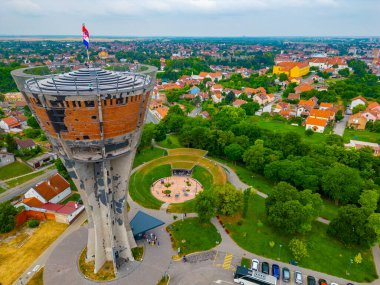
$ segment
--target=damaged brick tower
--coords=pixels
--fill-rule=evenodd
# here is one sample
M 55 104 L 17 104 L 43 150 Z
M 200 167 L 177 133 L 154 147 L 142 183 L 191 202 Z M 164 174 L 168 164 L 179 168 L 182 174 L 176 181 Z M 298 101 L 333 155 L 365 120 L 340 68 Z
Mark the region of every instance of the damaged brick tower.
M 155 83 L 156 67 L 144 66 L 145 70 L 139 73 L 110 71 L 99 68 L 84 68 L 63 74 L 51 76 L 34 76 L 26 69 L 14 70 L 12 75 L 25 98 L 31 110 L 48 137 L 55 151 L 63 161 L 80 193 L 88 216 L 88 228 L 87 261 L 95 261 L 95 274 L 106 261 L 113 261 L 116 274 L 129 261 L 134 260 L 130 249 L 136 246 L 127 215 L 126 204 L 127 191 L 131 168 L 139 141 L 151 92 Z

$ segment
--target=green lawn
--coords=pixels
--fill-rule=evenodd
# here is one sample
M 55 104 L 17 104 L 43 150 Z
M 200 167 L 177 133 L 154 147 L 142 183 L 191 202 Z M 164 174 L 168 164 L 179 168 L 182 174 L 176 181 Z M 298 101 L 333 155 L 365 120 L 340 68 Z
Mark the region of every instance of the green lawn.
M 171 176 L 171 169 L 170 165 L 164 165 L 158 166 L 146 172 L 144 171 L 138 171 L 133 174 L 130 179 L 129 190 L 130 195 L 133 200 L 138 203 L 144 207 L 154 209 L 159 209 L 163 203 L 155 198 L 151 193 L 151 186 L 153 182 L 161 178 Z
M 380 133 L 371 132 L 366 130 L 359 130 L 347 129 L 346 127 L 343 137 L 345 143 L 349 143 L 350 140 L 356 140 L 370 142 L 376 143 L 380 143 Z
M 9 188 L 12 188 L 16 186 L 24 183 L 30 180 L 43 174 L 44 173 L 43 169 L 42 171 L 34 172 L 19 178 L 13 179 L 6 182 L 8 184 Z
M 176 148 L 181 148 L 183 147 L 180 143 L 177 136 L 175 135 L 167 135 L 166 139 L 160 142 L 158 142 L 158 146 L 159 145 L 162 147 L 171 149 Z
M 80 194 L 75 192 L 73 193 L 71 194 L 73 195 L 71 195 L 64 200 L 59 203 L 62 204 L 66 204 L 70 201 L 74 201 L 75 202 L 79 200 L 80 198 Z
M 149 148 L 145 149 L 136 154 L 133 164 L 133 168 L 134 168 L 148 161 L 152 160 L 156 158 L 161 157 L 166 155 L 166 151 L 162 149 L 158 148 Z
M 353 259 L 360 251 L 363 258 L 361 265 L 354 263 L 350 269 L 350 280 L 361 282 L 369 282 L 377 278 L 376 272 L 371 251 L 354 247 L 350 249 L 326 234 L 327 225 L 314 221 L 312 231 L 304 236 L 300 235 L 296 237 L 303 240 L 307 243 L 309 256 L 299 262 L 300 266 L 340 277 L 347 278 L 346 272 L 350 259 Z M 257 195 L 253 195 L 250 200 L 247 217 L 240 220 L 240 217 L 233 217 L 231 218 L 221 217 L 226 227 L 230 232 L 231 236 L 239 246 L 253 253 L 274 259 L 278 259 L 286 263 L 293 258 L 288 247 L 289 242 L 293 237 L 271 227 L 267 223 L 265 208 L 265 199 Z M 276 244 L 272 248 L 268 243 L 272 241 Z M 242 223 L 238 223 L 239 219 Z
M 208 171 L 204 168 L 199 166 L 195 166 L 193 170 L 192 177 L 197 180 L 201 183 L 204 189 L 204 191 L 208 191 L 210 190 L 212 185 L 213 185 L 213 178 L 210 172 Z M 190 213 L 195 212 L 195 199 L 182 203 L 178 203 L 172 204 L 168 207 L 168 211 L 174 213 Z
M 32 168 L 28 166 L 23 163 L 17 161 L 5 166 L 0 168 L 0 180 L 6 180 L 15 177 L 32 172 Z
M 172 245 L 174 250 L 181 249 L 180 255 L 184 255 L 195 252 L 204 251 L 208 250 L 218 245 L 221 241 L 221 236 L 217 231 L 214 225 L 209 222 L 204 224 L 200 223 L 198 218 L 188 218 L 182 221 L 178 221 L 167 227 L 172 237 Z
M 305 127 L 301 126 L 294 126 L 285 121 L 286 122 L 276 121 L 275 121 L 271 118 L 263 118 L 258 116 L 254 116 L 253 118 L 252 116 L 252 122 L 264 129 L 272 130 L 272 131 L 280 133 L 292 131 L 297 133 L 303 138 L 305 142 L 315 144 L 319 144 L 326 141 L 326 137 L 325 134 L 315 133 L 314 134 L 310 136 L 306 136 L 305 133 Z M 327 128 L 327 133 L 329 129 Z

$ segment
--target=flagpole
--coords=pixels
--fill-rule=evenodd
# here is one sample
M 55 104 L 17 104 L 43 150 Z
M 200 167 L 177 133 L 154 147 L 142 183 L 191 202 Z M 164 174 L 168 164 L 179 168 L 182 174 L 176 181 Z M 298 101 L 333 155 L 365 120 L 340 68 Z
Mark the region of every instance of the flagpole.
M 90 63 L 89 52 L 88 48 L 86 48 L 87 55 L 88 65 L 90 68 Z

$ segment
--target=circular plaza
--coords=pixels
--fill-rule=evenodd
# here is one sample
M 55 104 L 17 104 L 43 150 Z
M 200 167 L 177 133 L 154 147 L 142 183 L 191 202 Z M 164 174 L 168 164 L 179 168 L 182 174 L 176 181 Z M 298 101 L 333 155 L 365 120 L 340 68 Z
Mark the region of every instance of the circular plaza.
M 203 191 L 202 185 L 195 179 L 190 177 L 182 176 L 177 176 L 172 176 L 159 179 L 152 184 L 151 191 L 152 195 L 157 199 L 166 203 L 182 203 L 194 199 L 199 192 Z

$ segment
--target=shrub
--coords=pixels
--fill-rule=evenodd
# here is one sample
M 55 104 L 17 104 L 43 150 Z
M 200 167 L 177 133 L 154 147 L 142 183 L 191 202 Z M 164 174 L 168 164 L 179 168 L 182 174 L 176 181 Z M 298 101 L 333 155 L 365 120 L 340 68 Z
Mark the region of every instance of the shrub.
M 28 227 L 31 228 L 35 228 L 39 226 L 40 222 L 40 221 L 35 219 L 31 219 L 29 220 L 28 221 Z
M 305 132 L 306 137 L 307 136 L 310 136 L 314 134 L 313 130 L 309 129 L 308 128 Z

